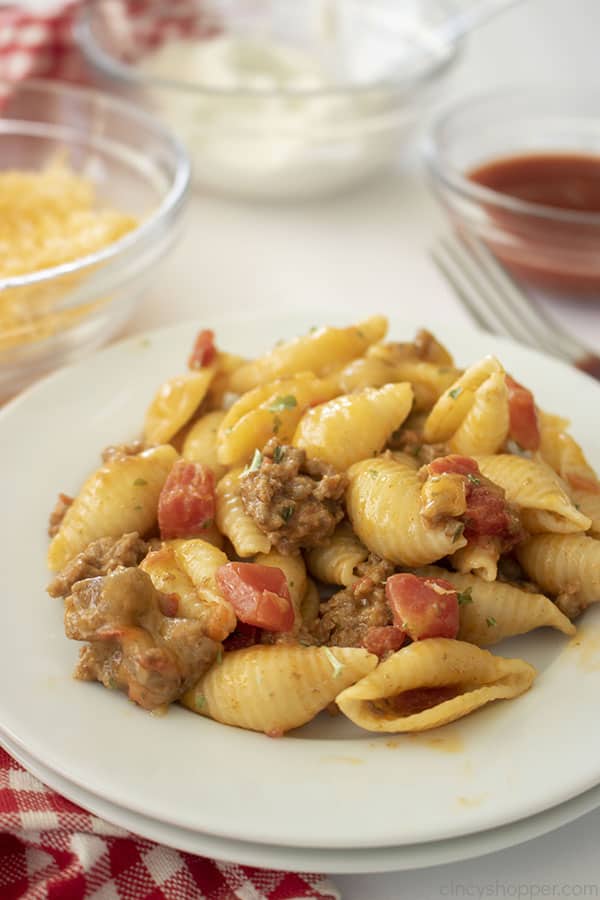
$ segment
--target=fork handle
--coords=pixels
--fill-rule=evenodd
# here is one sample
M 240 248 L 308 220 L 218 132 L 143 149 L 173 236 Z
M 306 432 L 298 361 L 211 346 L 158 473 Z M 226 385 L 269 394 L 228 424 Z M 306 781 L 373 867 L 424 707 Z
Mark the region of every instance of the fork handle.
M 574 366 L 581 371 L 587 374 L 593 378 L 600 381 L 600 357 L 593 354 L 588 354 L 579 358 L 574 362 Z

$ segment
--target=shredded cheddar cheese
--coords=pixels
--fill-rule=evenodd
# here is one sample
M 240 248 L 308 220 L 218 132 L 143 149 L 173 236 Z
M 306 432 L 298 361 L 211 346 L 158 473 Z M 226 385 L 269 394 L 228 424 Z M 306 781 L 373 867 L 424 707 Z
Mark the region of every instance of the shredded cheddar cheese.
M 0 172 L 0 279 L 25 275 L 73 261 L 98 251 L 121 238 L 138 225 L 134 218 L 114 209 L 98 207 L 93 184 L 87 179 L 75 173 L 61 159 L 57 159 L 40 171 L 10 170 Z M 95 304 L 63 310 L 57 309 L 58 302 L 81 276 L 71 274 L 58 280 L 22 288 L 9 288 L 0 292 L 0 351 L 51 335 L 71 325 L 75 319 L 89 311 Z

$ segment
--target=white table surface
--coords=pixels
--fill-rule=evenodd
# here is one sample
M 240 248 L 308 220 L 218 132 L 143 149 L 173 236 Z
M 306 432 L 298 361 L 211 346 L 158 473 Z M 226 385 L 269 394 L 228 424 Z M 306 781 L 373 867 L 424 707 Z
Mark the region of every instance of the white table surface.
M 257 309 L 312 307 L 321 309 L 346 308 L 350 318 L 354 311 L 406 310 L 411 319 L 417 309 L 425 319 L 436 318 L 442 338 L 444 323 L 466 321 L 466 316 L 434 269 L 427 255 L 427 247 L 444 224 L 415 164 L 358 191 L 330 201 L 292 206 L 243 205 L 194 194 L 184 237 L 166 262 L 149 297 L 126 331 L 130 333 L 182 319 L 247 310 L 249 302 Z M 438 897 L 600 897 L 600 861 L 597 844 L 600 828 L 600 810 L 552 834 L 518 847 L 468 862 L 407 873 L 333 877 L 347 900 L 433 900 Z M 450 96 L 506 83 L 573 79 L 578 84 L 600 86 L 598 43 L 600 35 L 600 0 L 530 0 L 480 29 L 471 40 L 452 80 Z M 565 305 L 554 307 L 560 318 L 600 351 L 600 307 Z

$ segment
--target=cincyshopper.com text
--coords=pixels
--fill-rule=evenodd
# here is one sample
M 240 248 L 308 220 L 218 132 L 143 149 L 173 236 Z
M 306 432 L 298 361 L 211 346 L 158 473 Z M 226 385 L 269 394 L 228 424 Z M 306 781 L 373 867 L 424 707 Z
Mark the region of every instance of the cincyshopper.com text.
M 496 881 L 488 883 L 470 883 L 452 882 L 441 885 L 439 893 L 441 897 L 454 898 L 465 898 L 465 900 L 483 900 L 487 898 L 509 898 L 513 900 L 533 900 L 539 898 L 600 898 L 600 883 L 564 883 L 504 882 Z

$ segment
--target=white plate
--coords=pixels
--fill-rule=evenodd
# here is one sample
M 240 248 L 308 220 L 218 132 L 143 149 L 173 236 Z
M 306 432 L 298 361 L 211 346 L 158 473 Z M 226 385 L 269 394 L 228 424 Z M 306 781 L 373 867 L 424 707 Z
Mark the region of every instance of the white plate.
M 108 821 L 150 840 L 185 851 L 239 864 L 294 871 L 346 874 L 405 871 L 453 863 L 499 851 L 538 837 L 567 824 L 596 809 L 600 804 L 600 785 L 573 799 L 544 812 L 508 825 L 476 834 L 442 841 L 396 847 L 345 850 L 339 849 L 295 848 L 228 840 L 180 828 L 133 813 L 94 795 L 43 766 L 0 734 L 0 743 L 33 774 L 43 782 L 81 806 Z
M 45 522 L 58 490 L 74 492 L 97 460 L 100 447 L 136 436 L 147 404 L 161 380 L 182 369 L 196 326 L 188 324 L 127 341 L 51 377 L 6 408 L 0 417 L 0 462 L 5 475 L 0 541 L 4 557 L 0 578 L 5 639 L 0 657 L 0 726 L 10 739 L 70 781 L 133 812 L 186 829 L 256 843 L 333 848 L 397 846 L 456 837 L 499 826 L 538 813 L 582 793 L 600 781 L 600 733 L 595 720 L 600 689 L 600 666 L 590 665 L 599 608 L 586 613 L 586 654 L 558 634 L 541 632 L 512 641 L 502 652 L 521 655 L 538 666 L 541 676 L 531 692 L 513 702 L 491 705 L 434 736 L 390 739 L 361 732 L 349 723 L 325 717 L 281 740 L 231 729 L 174 707 L 166 718 L 154 718 L 112 692 L 70 678 L 78 647 L 64 639 L 60 603 L 44 596 Z M 539 404 L 551 410 L 572 415 L 575 434 L 596 464 L 600 461 L 600 437 L 590 415 L 600 399 L 596 383 L 563 365 L 505 341 L 462 328 L 457 334 L 441 333 L 463 365 L 488 352 L 496 352 L 517 378 L 534 388 Z M 201 323 L 215 327 L 222 346 L 235 352 L 255 353 L 316 323 L 313 314 Z M 411 328 L 392 322 L 392 337 L 411 337 Z

